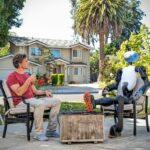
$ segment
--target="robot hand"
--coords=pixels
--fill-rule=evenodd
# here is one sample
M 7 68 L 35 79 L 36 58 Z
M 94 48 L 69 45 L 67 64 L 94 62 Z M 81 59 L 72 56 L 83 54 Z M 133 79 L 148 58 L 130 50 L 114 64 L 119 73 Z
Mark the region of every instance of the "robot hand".
M 106 93 L 110 90 L 108 89 L 110 88 L 106 87 L 102 89 L 102 96 L 105 97 L 106 97 Z
M 148 82 L 140 88 L 133 96 L 133 99 L 137 100 L 138 99 L 144 94 L 145 94 L 150 87 L 150 82 Z
M 142 88 L 141 90 L 140 88 L 136 93 L 135 91 L 135 95 L 134 93 L 132 97 L 133 99 L 134 100 L 138 100 L 143 94 Z

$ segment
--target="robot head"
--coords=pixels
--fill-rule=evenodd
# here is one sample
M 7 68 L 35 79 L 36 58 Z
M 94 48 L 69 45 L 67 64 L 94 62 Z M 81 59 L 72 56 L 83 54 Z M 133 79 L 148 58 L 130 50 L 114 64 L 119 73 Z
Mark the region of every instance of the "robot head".
M 135 62 L 139 57 L 138 53 L 134 51 L 129 51 L 124 54 L 124 58 L 126 62 L 131 63 Z

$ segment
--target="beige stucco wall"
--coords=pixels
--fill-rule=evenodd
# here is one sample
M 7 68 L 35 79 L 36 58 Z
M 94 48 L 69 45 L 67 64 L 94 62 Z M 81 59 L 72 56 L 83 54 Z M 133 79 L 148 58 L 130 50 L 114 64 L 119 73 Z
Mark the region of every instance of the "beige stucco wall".
M 62 58 L 68 61 L 70 61 L 70 49 L 60 49 L 61 55 Z

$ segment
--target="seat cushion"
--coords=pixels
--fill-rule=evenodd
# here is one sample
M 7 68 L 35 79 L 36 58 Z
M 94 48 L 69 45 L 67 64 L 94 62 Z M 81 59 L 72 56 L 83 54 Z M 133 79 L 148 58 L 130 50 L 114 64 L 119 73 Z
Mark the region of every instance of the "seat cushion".
M 149 88 L 146 93 L 145 95 L 148 96 L 150 96 L 150 88 Z
M 17 114 L 26 113 L 27 112 L 27 108 L 25 107 L 16 107 L 18 108 L 13 108 L 9 109 L 9 114 L 14 114 L 12 115 Z M 34 108 L 32 107 L 30 107 L 30 112 L 34 112 Z
M 11 93 L 9 88 L 8 87 L 7 82 L 4 78 L 2 85 L 3 85 L 3 88 L 7 97 L 12 97 Z M 14 108 L 14 106 L 13 99 L 11 98 L 8 99 L 9 106 L 10 108 Z
M 124 107 L 124 111 L 128 111 L 133 110 L 133 104 L 125 104 Z M 109 106 L 105 107 L 107 106 L 103 106 L 104 111 L 114 111 L 115 110 L 114 105 Z M 136 105 L 136 109 L 138 113 L 139 112 L 143 110 L 143 105 L 139 104 L 141 105 Z
M 13 114 L 17 114 L 26 113 L 27 112 L 27 108 L 25 107 L 17 107 L 9 109 L 9 113 L 15 115 Z M 30 112 L 34 112 L 35 108 L 34 110 L 34 107 L 30 107 Z M 50 110 L 50 108 L 45 108 L 45 112 L 46 111 Z

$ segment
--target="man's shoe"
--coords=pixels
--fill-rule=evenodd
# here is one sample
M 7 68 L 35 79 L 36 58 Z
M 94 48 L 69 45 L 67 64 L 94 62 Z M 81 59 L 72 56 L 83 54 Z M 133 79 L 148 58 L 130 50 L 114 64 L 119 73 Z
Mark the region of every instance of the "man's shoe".
M 48 141 L 48 138 L 46 137 L 44 133 L 40 133 L 42 134 L 36 134 L 33 138 L 39 141 Z
M 60 135 L 56 130 L 50 131 L 52 130 L 47 130 L 46 132 L 46 136 L 49 137 L 54 137 L 59 138 L 60 136 Z
M 92 112 L 94 108 L 96 108 L 94 97 L 92 94 L 91 96 L 89 92 L 85 92 L 83 98 L 87 108 L 88 112 Z

